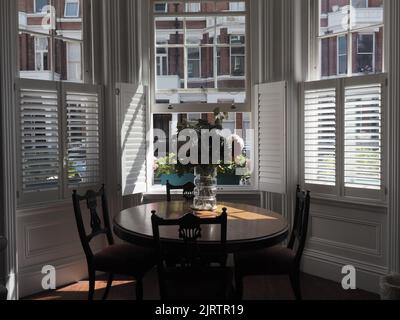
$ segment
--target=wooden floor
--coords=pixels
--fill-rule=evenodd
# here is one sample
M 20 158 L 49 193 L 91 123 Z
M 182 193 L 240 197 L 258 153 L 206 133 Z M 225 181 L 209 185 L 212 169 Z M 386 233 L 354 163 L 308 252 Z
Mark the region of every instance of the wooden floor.
M 312 276 L 304 274 L 302 276 L 302 291 L 304 300 L 378 300 L 379 296 L 362 290 L 348 291 L 343 290 L 339 284 Z M 245 283 L 244 296 L 245 300 L 294 300 L 289 281 L 286 277 L 253 277 L 245 279 Z M 87 300 L 88 281 L 82 281 L 52 292 L 48 292 L 25 298 L 31 300 Z M 114 283 L 108 300 L 135 300 L 135 285 L 134 280 L 119 278 Z M 159 300 L 157 277 L 156 272 L 152 270 L 144 281 L 144 296 L 145 300 Z M 101 299 L 104 292 L 106 281 L 99 279 L 96 284 L 96 290 L 95 299 Z

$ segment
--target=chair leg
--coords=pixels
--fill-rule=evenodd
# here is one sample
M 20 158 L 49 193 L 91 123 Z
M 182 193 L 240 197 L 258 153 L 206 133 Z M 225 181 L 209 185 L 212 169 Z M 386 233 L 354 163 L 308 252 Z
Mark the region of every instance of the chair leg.
M 243 277 L 239 272 L 235 272 L 235 283 L 236 299 L 241 300 L 243 299 Z
M 300 272 L 298 271 L 296 271 L 291 274 L 290 275 L 290 279 L 291 285 L 295 295 L 296 300 L 300 301 L 301 300 L 302 300 L 301 290 L 300 281 Z
M 93 300 L 94 296 L 95 289 L 96 277 L 96 271 L 94 270 L 89 270 L 89 289 L 88 300 L 91 301 Z
M 109 274 L 109 276 L 106 289 L 105 288 L 105 292 L 103 296 L 103 300 L 106 300 L 110 291 L 114 277 L 114 275 L 113 274 Z
M 142 301 L 143 299 L 143 282 L 142 278 L 137 278 L 136 283 L 136 300 L 138 301 Z

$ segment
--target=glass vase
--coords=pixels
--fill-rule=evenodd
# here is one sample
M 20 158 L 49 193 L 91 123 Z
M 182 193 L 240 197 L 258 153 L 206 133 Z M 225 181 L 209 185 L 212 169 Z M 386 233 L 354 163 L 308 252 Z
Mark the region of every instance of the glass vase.
M 217 168 L 197 167 L 195 170 L 195 177 L 194 182 L 195 186 L 194 195 L 193 205 L 193 209 L 199 211 L 215 211 L 217 208 Z

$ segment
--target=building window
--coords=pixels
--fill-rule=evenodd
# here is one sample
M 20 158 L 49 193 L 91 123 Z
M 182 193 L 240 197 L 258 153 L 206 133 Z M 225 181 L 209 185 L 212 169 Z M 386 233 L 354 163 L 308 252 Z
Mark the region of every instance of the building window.
M 79 17 L 79 0 L 65 0 L 65 9 L 64 16 L 67 17 Z
M 338 49 L 338 75 L 347 75 L 348 66 L 347 51 L 347 36 L 345 35 L 343 36 L 339 36 L 338 39 L 338 45 L 337 43 Z
M 245 38 L 244 36 L 232 35 L 230 39 L 230 43 L 231 69 L 231 75 L 234 76 L 244 76 L 245 74 Z
M 201 52 L 200 48 L 188 48 L 188 61 L 187 65 L 188 73 L 188 78 L 200 78 L 201 68 Z
M 83 21 L 90 18 L 90 12 L 83 10 L 84 6 L 89 7 L 90 0 L 78 1 L 80 0 L 63 0 L 35 1 L 34 6 L 28 6 L 26 3 L 34 0 L 18 0 L 19 32 L 19 61 L 20 78 L 37 79 L 55 81 L 65 81 L 82 82 L 86 81 L 84 76 L 90 77 L 90 73 L 83 73 L 84 59 L 92 52 L 91 41 L 83 41 L 83 26 L 89 26 L 91 24 Z M 49 17 L 45 19 L 33 19 L 28 16 L 41 5 L 50 5 Z M 66 17 L 74 17 L 74 19 L 65 23 L 62 19 Z
M 320 79 L 333 78 L 344 75 L 349 76 L 376 73 L 380 73 L 384 71 L 383 61 L 384 51 L 384 43 L 383 39 L 384 31 L 384 0 L 373 1 L 359 0 L 320 0 L 315 2 L 318 7 L 319 16 L 318 23 L 318 35 L 311 35 L 314 51 L 318 61 L 315 61 L 315 70 L 320 70 L 315 74 L 311 74 L 309 78 L 316 79 Z
M 156 67 L 157 72 L 157 76 L 161 76 L 168 75 L 168 53 L 166 48 L 157 48 Z
M 375 51 L 374 46 L 375 48 L 375 34 L 357 34 L 357 69 L 358 73 L 373 73 L 375 69 L 375 61 L 374 57 Z
M 246 9 L 246 2 L 214 1 L 186 3 L 186 7 L 179 3 L 167 3 L 158 1 L 153 3 L 154 13 L 154 31 L 155 45 L 152 56 L 154 68 L 153 72 L 155 87 L 151 89 L 155 108 L 167 110 L 172 105 L 190 104 L 192 107 L 198 105 L 207 106 L 211 112 L 217 105 L 226 104 L 227 108 L 234 104 L 243 108 L 249 109 L 248 100 L 249 88 L 246 75 L 246 67 L 248 62 L 246 21 L 248 13 Z M 160 51 L 167 53 L 167 58 L 161 58 Z M 168 64 L 168 68 L 161 69 L 165 60 Z M 161 10 L 161 4 L 165 4 L 165 11 Z M 201 11 L 201 16 L 197 13 Z
M 49 5 L 49 0 L 34 0 L 34 7 L 35 13 L 41 13 L 43 12 L 45 7 Z
M 36 37 L 34 38 L 35 42 L 35 70 L 40 72 L 41 71 L 48 71 L 49 69 L 49 55 L 48 46 L 49 48 L 48 38 L 44 37 Z
M 155 3 L 154 7 L 154 11 L 157 13 L 163 13 L 167 12 L 167 4 L 165 3 Z
M 194 13 L 202 11 L 201 10 L 201 4 L 199 3 L 187 3 L 185 7 L 186 12 L 190 12 Z

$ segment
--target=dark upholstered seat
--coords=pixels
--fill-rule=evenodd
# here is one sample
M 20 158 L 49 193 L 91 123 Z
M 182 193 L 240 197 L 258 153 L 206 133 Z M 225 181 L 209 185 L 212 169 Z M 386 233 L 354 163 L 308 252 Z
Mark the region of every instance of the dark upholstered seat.
M 243 252 L 235 254 L 235 280 L 238 298 L 242 298 L 243 292 L 243 278 L 247 276 L 262 275 L 289 275 L 290 281 L 297 300 L 301 300 L 300 279 L 300 265 L 306 241 L 307 235 L 310 207 L 310 192 L 305 192 L 300 190 L 300 186 L 297 186 L 296 195 L 296 204 L 293 228 L 287 248 L 278 246 L 259 250 Z
M 120 245 L 112 245 L 97 253 L 93 257 L 93 264 L 96 270 L 117 274 L 138 276 L 142 277 L 145 273 L 155 265 L 156 261 L 154 252 L 142 247 L 132 245 L 122 244 Z
M 143 296 L 143 285 L 142 280 L 146 272 L 150 270 L 157 262 L 155 250 L 126 244 L 115 244 L 110 224 L 105 190 L 104 184 L 98 193 L 91 190 L 87 191 L 85 195 L 80 197 L 75 189 L 72 196 L 77 225 L 80 238 L 87 261 L 89 277 L 89 300 L 93 300 L 95 289 L 96 271 L 105 272 L 109 274 L 109 278 L 103 299 L 106 299 L 112 285 L 114 275 L 124 275 L 136 277 L 136 296 L 137 300 L 142 300 Z M 99 252 L 94 253 L 90 245 L 91 241 L 98 236 L 107 236 L 108 247 Z M 87 234 L 81 208 L 81 202 L 85 203 L 90 215 L 90 221 L 91 233 Z M 98 199 L 101 199 L 102 216 L 101 220 L 98 211 Z
M 273 274 L 284 274 L 292 272 L 292 270 L 296 256 L 296 252 L 292 250 L 285 247 L 275 246 L 277 247 L 268 248 L 260 250 L 244 252 L 236 256 L 236 263 L 241 266 L 241 270 L 244 274 L 249 275 L 256 275 L 264 273 Z

